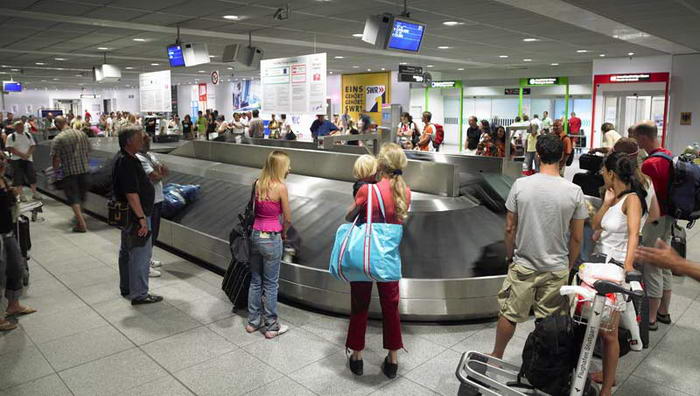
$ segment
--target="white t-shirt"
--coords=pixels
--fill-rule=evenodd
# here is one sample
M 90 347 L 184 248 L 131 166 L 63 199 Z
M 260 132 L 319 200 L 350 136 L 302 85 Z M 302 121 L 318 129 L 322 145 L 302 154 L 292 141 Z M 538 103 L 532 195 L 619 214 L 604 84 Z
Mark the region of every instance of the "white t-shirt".
M 244 134 L 245 132 L 245 125 L 241 120 L 237 121 L 233 120 L 228 126 L 232 129 L 232 133 L 237 134 Z
M 139 153 L 138 152 L 137 157 L 140 160 L 146 174 L 149 175 L 155 170 L 153 166 L 161 164 L 153 152 L 147 152 L 148 158 L 143 154 Z M 164 202 L 163 185 L 162 181 L 157 181 L 159 182 L 152 183 L 154 187 L 155 192 L 154 199 L 154 203 Z
M 538 118 L 533 118 L 530 123 L 534 125 L 537 125 L 538 129 L 538 131 L 542 129 L 542 121 Z
M 113 125 L 113 119 L 110 117 L 108 117 L 106 121 L 107 129 L 110 130 L 112 129 Z
M 545 117 L 542 121 L 541 129 L 550 129 L 552 125 L 552 119 L 548 117 L 546 119 Z
M 25 132 L 20 134 L 16 132 L 11 134 L 7 138 L 6 142 L 6 146 L 8 149 L 11 147 L 23 153 L 27 153 L 31 146 L 35 146 L 36 143 L 30 133 Z M 10 159 L 13 160 L 18 160 L 22 158 L 12 152 Z M 32 155 L 28 160 L 33 161 Z

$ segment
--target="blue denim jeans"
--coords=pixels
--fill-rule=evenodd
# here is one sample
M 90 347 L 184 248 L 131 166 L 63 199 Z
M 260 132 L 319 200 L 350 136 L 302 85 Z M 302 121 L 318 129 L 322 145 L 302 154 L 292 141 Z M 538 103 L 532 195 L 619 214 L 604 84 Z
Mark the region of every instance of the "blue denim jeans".
M 119 257 L 120 290 L 122 295 L 128 296 L 129 300 L 136 300 L 144 298 L 149 294 L 148 278 L 150 263 L 152 255 L 152 238 L 149 239 L 144 246 L 138 247 L 129 245 L 129 232 L 127 228 L 121 231 L 121 241 Z M 151 218 L 146 218 L 149 228 L 151 228 Z
M 275 331 L 279 329 L 277 321 L 277 307 L 278 283 L 283 247 L 281 233 L 265 233 L 254 229 L 251 240 L 251 245 L 250 263 L 251 277 L 248 300 L 248 322 L 252 327 L 260 328 L 264 325 L 267 331 Z

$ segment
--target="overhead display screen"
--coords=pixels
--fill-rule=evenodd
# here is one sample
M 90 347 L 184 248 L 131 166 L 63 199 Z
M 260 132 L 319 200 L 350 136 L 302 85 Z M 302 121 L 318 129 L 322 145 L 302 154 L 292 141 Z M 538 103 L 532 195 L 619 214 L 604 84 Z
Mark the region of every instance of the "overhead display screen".
M 185 66 L 185 63 L 183 54 L 182 49 L 180 45 L 172 45 L 167 48 L 169 62 L 171 67 L 176 67 Z
M 22 90 L 22 85 L 20 82 L 8 81 L 4 81 L 3 84 L 3 91 L 8 92 L 21 92 Z
M 405 51 L 418 52 L 420 48 L 425 29 L 425 25 L 396 18 L 394 20 L 387 46 L 388 49 L 404 50 Z

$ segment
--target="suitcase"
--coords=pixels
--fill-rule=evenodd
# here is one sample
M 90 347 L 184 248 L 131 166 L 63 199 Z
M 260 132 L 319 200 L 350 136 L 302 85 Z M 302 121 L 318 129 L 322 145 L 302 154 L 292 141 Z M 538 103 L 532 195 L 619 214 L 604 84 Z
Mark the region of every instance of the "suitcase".
M 25 266 L 22 277 L 24 287 L 29 285 L 29 275 L 28 260 L 30 259 L 29 252 L 31 248 L 30 225 L 30 221 L 28 217 L 24 215 L 19 215 L 16 224 L 14 232 L 16 238 L 22 255 L 25 259 Z
M 232 260 L 224 276 L 222 283 L 222 289 L 233 304 L 233 311 L 241 309 L 246 309 L 248 304 L 248 294 L 250 283 L 251 274 L 247 264 Z
M 580 169 L 592 172 L 597 172 L 601 169 L 604 159 L 604 157 L 593 154 L 584 153 L 579 158 L 579 167 Z
M 573 183 L 581 187 L 584 194 L 590 196 L 600 198 L 600 188 L 604 186 L 604 180 L 602 176 L 596 173 L 587 172 L 585 173 L 579 173 L 575 174 L 573 179 Z

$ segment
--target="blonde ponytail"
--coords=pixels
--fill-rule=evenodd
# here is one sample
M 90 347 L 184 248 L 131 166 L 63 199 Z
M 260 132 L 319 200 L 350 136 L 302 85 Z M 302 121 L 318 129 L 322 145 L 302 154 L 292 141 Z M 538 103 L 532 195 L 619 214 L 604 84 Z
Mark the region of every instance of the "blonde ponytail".
M 407 159 L 401 147 L 394 143 L 388 143 L 383 145 L 378 156 L 379 166 L 383 177 L 389 178 L 395 207 L 395 212 L 398 219 L 403 222 L 408 217 L 408 207 L 406 190 L 407 186 L 401 174 L 408 164 Z

